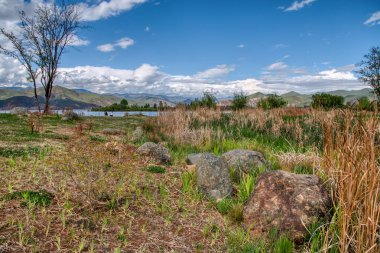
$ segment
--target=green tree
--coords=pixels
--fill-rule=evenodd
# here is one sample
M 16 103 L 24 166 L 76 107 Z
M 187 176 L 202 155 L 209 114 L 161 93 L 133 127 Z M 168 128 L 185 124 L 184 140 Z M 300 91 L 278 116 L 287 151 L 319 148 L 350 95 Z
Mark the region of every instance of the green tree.
M 241 92 L 242 93 L 238 93 L 234 94 L 234 97 L 232 101 L 232 106 L 233 110 L 239 110 L 245 108 L 247 104 L 248 100 L 248 96 L 247 96 Z
M 369 85 L 373 88 L 374 91 L 379 101 L 380 97 L 380 47 L 378 46 L 370 49 L 370 52 L 364 56 L 364 58 L 359 64 L 360 68 L 357 73 L 359 74 L 359 76 L 360 80 Z
M 201 103 L 203 107 L 211 108 L 215 108 L 216 107 L 216 103 L 217 99 L 216 98 L 212 93 L 208 92 L 204 92 L 203 99 L 202 97 Z
M 373 111 L 375 108 L 374 103 L 371 102 L 368 97 L 362 97 L 358 99 L 358 103 L 357 104 L 356 109 L 360 110 Z
M 257 107 L 266 110 L 277 108 L 285 107 L 287 104 L 287 102 L 281 97 L 277 95 L 268 95 L 270 96 L 260 99 L 260 100 L 257 105 Z
M 120 102 L 120 106 L 121 105 L 125 108 L 129 107 L 128 106 L 128 101 L 126 99 L 122 99 Z
M 312 101 L 311 105 L 313 108 L 328 109 L 339 108 L 343 108 L 344 106 L 344 98 L 341 96 L 334 95 L 326 93 L 321 93 L 317 94 L 314 94 L 312 97 Z

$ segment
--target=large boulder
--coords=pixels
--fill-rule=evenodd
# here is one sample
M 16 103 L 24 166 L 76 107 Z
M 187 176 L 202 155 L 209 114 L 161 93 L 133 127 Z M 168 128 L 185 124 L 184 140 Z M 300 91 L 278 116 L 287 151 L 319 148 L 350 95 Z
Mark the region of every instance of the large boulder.
M 229 174 L 229 170 L 224 160 L 210 153 L 203 153 L 197 155 L 197 160 L 195 164 L 197 177 L 197 183 L 198 189 L 209 197 L 216 198 L 214 199 L 219 200 L 230 195 L 232 191 L 232 186 Z
M 171 162 L 171 156 L 169 150 L 165 147 L 160 144 L 158 144 L 151 142 L 147 142 L 140 146 L 137 150 L 138 154 L 152 157 L 157 163 L 161 163 L 165 164 Z
M 20 115 L 26 115 L 28 113 L 28 109 L 25 107 L 15 107 L 11 109 L 10 112 L 11 114 Z
M 191 153 L 193 154 L 189 154 L 186 159 L 186 163 L 189 165 L 196 165 L 201 157 L 202 157 L 203 154 L 201 153 L 195 153 L 197 154 Z
M 331 200 L 328 192 L 324 187 L 320 178 L 314 175 L 299 175 L 288 172 L 278 170 L 264 173 L 260 175 L 250 199 L 244 210 L 244 222 L 246 226 L 250 231 L 252 235 L 261 236 L 272 229 L 277 229 L 281 233 L 286 233 L 289 237 L 297 242 L 302 241 L 308 226 L 318 219 L 326 218 L 331 207 Z
M 269 166 L 262 153 L 256 151 L 240 149 L 236 149 L 230 151 L 223 154 L 222 157 L 226 162 L 229 168 L 234 170 L 238 175 L 246 174 L 250 172 L 254 169 L 258 169 L 262 166 L 268 167 Z

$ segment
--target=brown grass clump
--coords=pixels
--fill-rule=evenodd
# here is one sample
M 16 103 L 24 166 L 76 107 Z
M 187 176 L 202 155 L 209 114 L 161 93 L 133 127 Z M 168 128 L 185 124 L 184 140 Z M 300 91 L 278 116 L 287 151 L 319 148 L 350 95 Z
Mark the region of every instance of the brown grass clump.
M 323 158 L 323 169 L 332 181 L 334 202 L 335 202 L 336 216 L 333 220 L 335 231 L 328 231 L 326 236 L 325 247 L 326 251 L 334 243 L 338 243 L 340 252 L 380 252 L 380 176 L 379 157 L 380 153 L 379 142 L 379 123 L 377 114 L 356 115 L 350 111 L 337 111 L 332 116 L 324 117 L 323 121 L 325 128 L 325 136 L 326 142 Z M 335 232 L 337 239 L 333 241 Z

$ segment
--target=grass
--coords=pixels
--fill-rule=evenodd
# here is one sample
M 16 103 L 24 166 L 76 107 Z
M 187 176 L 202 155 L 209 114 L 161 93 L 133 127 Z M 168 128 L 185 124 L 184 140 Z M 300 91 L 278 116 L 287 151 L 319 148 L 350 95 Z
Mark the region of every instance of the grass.
M 148 166 L 144 169 L 147 171 L 153 173 L 157 173 L 161 174 L 166 172 L 166 169 L 164 167 L 153 165 L 149 166 Z
M 219 111 L 207 110 L 165 112 L 155 119 L 133 116 L 118 118 L 86 117 L 74 122 L 62 121 L 59 116 L 48 116 L 41 119 L 43 127 L 38 132 L 30 133 L 27 117 L 4 114 L 0 114 L 0 123 L 4 132 L 0 137 L 0 245 L 4 245 L 16 252 L 66 251 L 89 252 L 333 252 L 378 252 L 380 177 L 378 168 L 379 146 L 379 124 L 376 115 L 360 115 L 347 111 L 315 111 L 295 109 L 269 111 L 247 110 L 226 115 Z M 233 195 L 218 202 L 207 198 L 198 191 L 195 169 L 184 165 L 187 154 L 201 152 L 212 152 L 217 155 L 236 148 L 249 149 L 262 152 L 270 163 L 272 169 L 282 169 L 301 174 L 317 174 L 323 179 L 331 192 L 334 202 L 331 219 L 317 222 L 310 227 L 303 243 L 297 245 L 285 235 L 275 231 L 257 238 L 249 234 L 242 224 L 244 208 L 252 193 L 258 178 L 265 168 L 256 168 L 241 177 L 235 177 L 232 170 Z M 151 165 L 149 159 L 136 155 L 136 144 L 129 141 L 132 133 L 138 125 L 144 128 L 144 141 L 166 142 L 174 159 L 173 165 Z M 106 137 L 101 131 L 108 128 L 119 130 L 126 134 Z

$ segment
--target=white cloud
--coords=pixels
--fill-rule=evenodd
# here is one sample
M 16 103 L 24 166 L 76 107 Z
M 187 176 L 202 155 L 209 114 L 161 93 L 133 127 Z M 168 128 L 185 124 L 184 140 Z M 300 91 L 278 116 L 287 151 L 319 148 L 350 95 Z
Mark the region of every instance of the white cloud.
M 90 41 L 79 38 L 77 35 L 74 35 L 72 39 L 71 43 L 69 43 L 69 45 L 74 46 L 86 46 L 90 44 Z
M 372 25 L 380 24 L 380 11 L 376 11 L 378 12 L 373 13 L 370 18 L 365 21 L 364 24 L 367 25 L 374 26 Z
M 310 93 L 320 91 L 343 89 L 360 89 L 365 87 L 354 75 L 350 69 L 349 65 L 333 69 L 329 69 L 313 74 L 305 74 L 305 71 L 298 71 L 288 68 L 288 72 L 266 72 L 266 75 L 259 78 L 252 77 L 240 80 L 220 80 L 219 77 L 227 74 L 233 67 L 225 65 L 220 65 L 193 75 L 172 75 L 161 71 L 159 67 L 148 64 L 143 64 L 135 69 L 116 69 L 108 67 L 80 66 L 72 68 L 60 68 L 58 77 L 55 84 L 64 86 L 70 88 L 83 88 L 94 92 L 103 93 L 142 93 L 199 97 L 205 91 L 211 91 L 220 97 L 230 96 L 237 92 L 243 91 L 245 93 L 249 94 L 257 92 L 276 93 L 282 93 L 290 91 L 295 91 L 303 93 Z M 18 62 L 9 58 L 0 57 L 0 86 L 23 86 L 28 85 L 26 78 L 26 72 Z
M 122 48 L 122 49 L 126 49 L 128 47 L 133 45 L 134 44 L 134 40 L 126 37 L 124 38 L 122 38 L 116 42 L 116 45 Z
M 238 48 L 244 48 L 246 46 L 244 44 L 240 44 L 239 46 L 238 44 Z
M 224 65 L 217 65 L 216 67 L 208 69 L 204 71 L 200 72 L 195 75 L 196 78 L 205 79 L 213 78 L 217 78 L 225 76 L 229 73 L 235 70 L 235 67 L 233 66 L 222 64 Z
M 288 47 L 287 45 L 280 43 L 275 45 L 274 44 L 275 49 L 280 49 Z
M 113 43 L 109 43 L 98 46 L 97 49 L 102 52 L 110 52 L 114 51 L 116 47 L 121 47 L 119 48 L 125 49 L 135 44 L 134 40 L 127 37 L 124 37 Z
M 146 26 L 144 30 L 145 32 L 149 32 L 150 31 L 150 27 L 148 26 Z
M 317 0 L 303 0 L 299 2 L 297 1 L 293 2 L 291 6 L 290 6 L 284 10 L 285 12 L 292 11 L 297 11 L 312 3 L 316 1 Z
M 111 52 L 115 50 L 115 49 L 113 44 L 105 44 L 98 46 L 97 49 L 102 52 Z
M 90 5 L 86 3 L 82 3 L 78 4 L 81 11 L 82 16 L 82 20 L 87 21 L 94 21 L 107 18 L 113 16 L 115 16 L 123 12 L 128 11 L 137 5 L 147 2 L 147 0 L 110 0 L 108 1 L 102 1 L 98 4 L 94 5 Z
M 279 62 L 274 63 L 266 67 L 266 70 L 271 71 L 277 71 L 284 70 L 288 68 L 288 64 L 287 66 L 284 62 L 279 61 Z

